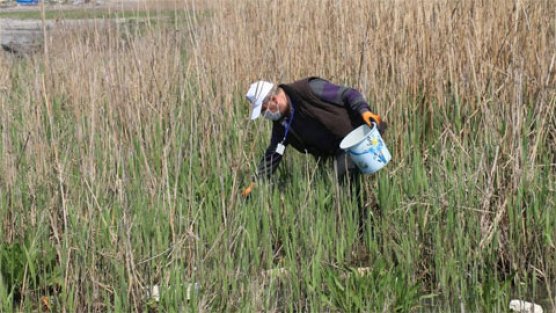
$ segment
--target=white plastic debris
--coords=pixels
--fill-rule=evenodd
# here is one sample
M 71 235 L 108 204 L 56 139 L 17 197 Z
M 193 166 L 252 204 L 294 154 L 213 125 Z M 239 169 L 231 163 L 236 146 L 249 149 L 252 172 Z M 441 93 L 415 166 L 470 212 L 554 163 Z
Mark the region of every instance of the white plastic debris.
M 273 268 L 275 269 L 270 269 L 262 272 L 263 277 L 267 278 L 278 279 L 286 277 L 289 274 L 287 269 L 283 268 Z
M 191 300 L 191 298 L 199 293 L 200 287 L 200 283 L 194 282 L 196 283 L 188 283 L 184 285 L 185 289 L 185 296 L 186 300 Z M 146 291 L 147 299 L 152 300 L 159 303 L 160 299 L 161 293 L 159 285 L 151 285 L 153 286 L 148 286 Z M 175 286 L 169 286 L 163 287 L 163 292 L 172 291 Z
M 151 286 L 151 287 L 148 292 L 148 298 L 155 300 L 157 302 L 161 301 L 160 300 L 160 292 L 159 287 L 160 286 L 156 285 Z
M 199 283 L 196 282 L 192 284 L 187 284 L 186 293 L 186 298 L 187 300 L 191 300 L 192 293 L 193 291 L 196 295 L 199 291 L 200 287 Z
M 356 269 L 357 274 L 360 276 L 364 276 L 370 273 L 371 273 L 371 268 L 369 267 L 360 267 Z
M 529 302 L 522 300 L 515 299 L 510 301 L 509 307 L 512 311 L 522 313 L 543 313 L 543 310 L 541 306 L 534 303 Z

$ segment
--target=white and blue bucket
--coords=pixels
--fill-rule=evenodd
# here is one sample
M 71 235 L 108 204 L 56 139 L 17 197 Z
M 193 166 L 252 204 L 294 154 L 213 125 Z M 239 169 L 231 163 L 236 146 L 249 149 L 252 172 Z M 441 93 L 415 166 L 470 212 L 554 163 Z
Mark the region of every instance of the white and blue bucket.
M 340 148 L 346 151 L 362 173 L 367 174 L 371 174 L 376 172 L 385 166 L 391 159 L 391 155 L 384 142 L 377 128 L 376 124 L 372 123 L 373 127 L 372 128 L 364 124 L 351 131 L 340 143 Z

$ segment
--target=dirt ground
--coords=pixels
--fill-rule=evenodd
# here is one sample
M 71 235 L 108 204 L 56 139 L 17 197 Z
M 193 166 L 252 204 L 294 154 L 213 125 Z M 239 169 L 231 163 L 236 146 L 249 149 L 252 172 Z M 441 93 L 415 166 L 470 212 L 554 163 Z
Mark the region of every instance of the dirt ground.
M 42 21 L 39 19 L 24 19 L 10 18 L 8 13 L 8 17 L 0 18 L 0 51 L 4 50 L 8 52 L 25 53 L 36 51 L 40 44 L 42 36 Z M 50 4 L 44 3 L 44 10 L 49 11 L 98 9 L 125 10 L 141 11 L 148 10 L 180 9 L 186 7 L 183 0 L 92 0 L 86 4 L 84 1 L 73 1 L 69 4 L 62 4 L 58 3 Z M 15 13 L 25 11 L 39 11 L 43 9 L 43 5 L 27 6 L 18 5 L 13 1 L 7 2 L 0 2 L 0 13 L 7 13 L 11 12 Z M 62 22 L 54 20 L 47 20 L 46 23 L 47 28 L 52 30 L 60 26 L 77 25 L 87 21 L 85 20 L 66 20 Z M 202 0 L 188 0 L 188 7 L 197 2 L 202 2 Z
M 126 9 L 142 10 L 163 9 L 179 8 L 184 7 L 184 1 L 172 0 L 90 0 L 86 2 L 86 0 L 72 0 L 67 3 L 44 3 L 45 10 L 67 10 L 89 8 L 101 8 Z M 4 1 L 0 0 L 0 13 L 5 12 L 30 11 L 43 9 L 41 4 L 31 6 L 19 5 L 14 1 Z M 186 1 L 189 3 L 197 2 L 202 3 L 202 1 Z

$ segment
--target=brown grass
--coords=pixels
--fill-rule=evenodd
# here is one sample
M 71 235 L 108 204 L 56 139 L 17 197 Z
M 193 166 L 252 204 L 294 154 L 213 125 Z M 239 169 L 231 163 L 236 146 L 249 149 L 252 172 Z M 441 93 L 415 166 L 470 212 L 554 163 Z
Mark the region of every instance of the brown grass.
M 128 194 L 130 159 L 140 164 L 140 182 L 147 199 L 155 204 L 161 198 L 170 221 L 172 243 L 186 242 L 182 257 L 190 261 L 198 253 L 193 221 L 188 229 L 178 229 L 178 187 L 188 201 L 197 197 L 193 181 L 208 188 L 225 184 L 192 176 L 185 178 L 186 188 L 170 178 L 194 155 L 203 171 L 209 172 L 213 168 L 232 168 L 234 191 L 241 170 L 255 158 L 253 145 L 224 146 L 233 134 L 242 143 L 252 139 L 243 95 L 250 82 L 261 78 L 285 83 L 312 74 L 359 88 L 368 98 L 373 109 L 389 121 L 388 143 L 395 159 L 414 151 L 423 152 L 426 174 L 433 172 L 429 163 L 441 164 L 457 155 L 473 166 L 465 175 L 482 189 L 480 203 L 481 250 L 493 241 L 507 242 L 509 199 L 538 173 L 556 174 L 556 13 L 552 0 L 506 1 L 439 1 L 230 0 L 184 1 L 163 3 L 138 2 L 137 9 L 175 9 L 175 21 L 150 21 L 139 27 L 100 21 L 88 28 L 59 33 L 48 30 L 47 53 L 18 58 L 0 54 L 0 133 L 1 137 L 0 190 L 8 190 L 12 198 L 3 215 L 4 242 L 13 242 L 47 219 L 51 240 L 60 260 L 73 261 L 63 248 L 79 244 L 79 237 L 71 237 L 68 218 L 74 210 L 93 236 L 106 232 L 111 244 L 122 239 L 124 249 L 109 247 L 101 258 L 124 260 L 131 290 L 142 284 L 136 271 L 131 238 L 119 234 L 119 227 L 130 231 L 132 223 Z M 121 221 L 103 221 L 107 227 L 87 223 L 100 215 L 102 197 L 106 203 L 121 205 L 124 215 Z M 417 121 L 423 127 L 421 142 L 431 141 L 445 148 L 440 155 L 430 156 L 426 144 L 407 144 L 408 133 Z M 214 201 L 223 207 L 235 208 L 235 196 L 222 193 Z M 221 143 L 227 157 L 215 161 L 208 141 Z M 99 281 L 115 283 L 90 260 L 89 268 Z M 472 142 L 477 150 L 496 151 L 494 155 L 467 152 Z M 453 179 L 454 172 L 438 167 L 447 182 Z M 112 288 L 92 282 L 93 294 Z M 71 271 L 78 271 L 76 265 L 66 268 L 65 281 L 74 279 Z M 391 172 L 413 166 L 400 161 Z M 547 154 L 553 158 L 550 168 L 543 168 Z M 500 254 L 506 262 L 508 250 L 500 248 Z M 536 237 L 522 236 L 525 244 Z M 521 149 L 525 139 L 529 150 Z M 25 182 L 24 188 L 17 184 L 18 179 Z M 502 236 L 493 236 L 501 228 Z

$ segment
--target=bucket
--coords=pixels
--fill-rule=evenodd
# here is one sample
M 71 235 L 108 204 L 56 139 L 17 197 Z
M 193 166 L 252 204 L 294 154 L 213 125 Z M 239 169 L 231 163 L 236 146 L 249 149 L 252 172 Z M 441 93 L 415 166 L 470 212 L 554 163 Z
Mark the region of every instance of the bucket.
M 391 160 L 391 155 L 386 146 L 375 124 L 373 122 L 373 127 L 371 128 L 365 124 L 362 125 L 352 131 L 341 141 L 340 148 L 346 151 L 363 174 L 371 174 L 376 172 L 385 166 Z

